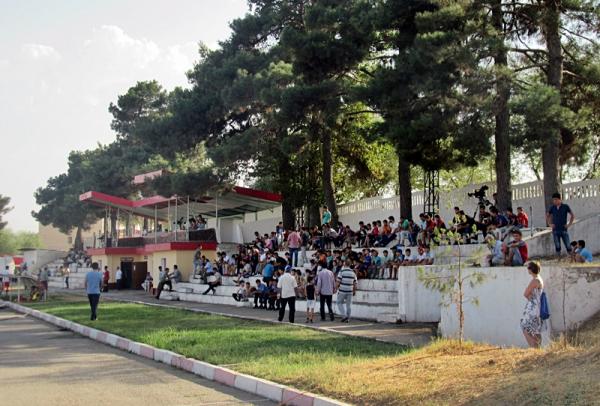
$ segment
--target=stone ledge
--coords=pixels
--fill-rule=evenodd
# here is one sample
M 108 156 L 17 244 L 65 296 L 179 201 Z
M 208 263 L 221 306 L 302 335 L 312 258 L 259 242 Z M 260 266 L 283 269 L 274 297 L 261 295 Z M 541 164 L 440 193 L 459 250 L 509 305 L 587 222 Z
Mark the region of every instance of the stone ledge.
M 198 360 L 187 358 L 182 355 L 166 350 L 160 349 L 119 336 L 85 326 L 10 302 L 0 301 L 15 311 L 30 315 L 60 327 L 64 327 L 76 333 L 124 351 L 166 364 L 192 373 L 208 380 L 215 381 L 230 387 L 234 387 L 245 392 L 258 395 L 280 403 L 292 406 L 343 406 L 348 404 L 282 385 L 270 381 L 239 373 Z

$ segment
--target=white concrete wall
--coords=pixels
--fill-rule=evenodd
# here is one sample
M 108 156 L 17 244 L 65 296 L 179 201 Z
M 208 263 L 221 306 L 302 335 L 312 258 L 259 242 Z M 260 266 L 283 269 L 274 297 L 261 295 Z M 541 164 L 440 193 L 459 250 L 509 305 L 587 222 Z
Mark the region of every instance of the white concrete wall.
M 479 299 L 479 304 L 468 303 L 464 305 L 465 319 L 464 334 L 466 339 L 498 345 L 524 347 L 526 343 L 520 328 L 520 321 L 526 302 L 523 293 L 531 278 L 524 267 L 500 267 L 496 268 L 466 269 L 467 272 L 481 271 L 489 275 L 490 279 L 474 288 L 466 287 L 465 295 Z M 568 328 L 575 328 L 600 310 L 600 267 L 543 267 L 542 272 L 551 312 L 550 332 L 555 334 L 565 330 L 565 320 Z M 439 325 L 441 333 L 444 337 L 457 337 L 459 325 L 456 305 L 441 308 L 441 321 Z M 565 304 L 563 309 L 563 297 Z
M 341 222 L 355 228 L 359 221 L 371 222 L 375 220 L 380 220 L 390 216 L 399 217 L 399 196 L 390 197 L 374 197 L 344 204 L 337 207 Z M 562 186 L 562 191 L 565 203 L 569 204 L 578 218 L 600 212 L 600 178 L 579 182 L 567 183 Z M 546 227 L 545 214 L 546 210 L 543 197 L 543 186 L 541 180 L 517 185 L 513 185 L 513 209 L 521 205 L 530 216 L 530 225 L 537 227 Z M 458 206 L 465 210 L 466 214 L 473 215 L 477 207 L 477 199 L 468 197 L 467 193 L 479 188 L 484 184 L 475 184 L 462 188 L 440 193 L 440 214 L 448 223 L 454 215 L 453 207 Z M 275 226 L 281 219 L 281 206 L 275 209 L 246 214 L 242 228 L 243 238 L 247 242 L 252 239 L 254 231 L 258 231 L 262 234 L 275 230 Z M 412 195 L 413 213 L 415 217 L 423 210 L 423 191 L 415 191 Z M 490 187 L 487 194 L 490 201 L 496 189 L 495 183 L 486 183 Z
M 60 251 L 40 249 L 34 250 L 28 250 L 23 252 L 24 261 L 27 261 L 28 271 L 32 272 L 36 271 L 49 263 L 54 261 L 58 259 L 64 258 L 67 254 L 66 252 Z
M 398 281 L 399 295 L 399 311 L 400 319 L 406 322 L 439 322 L 441 317 L 441 296 L 439 292 L 434 291 L 427 289 L 419 279 L 419 268 L 423 268 L 434 272 L 443 271 L 443 268 L 435 266 L 419 267 L 403 267 L 399 269 Z
M 600 215 L 590 215 L 577 219 L 575 223 L 568 230 L 571 241 L 576 240 L 586 240 L 586 247 L 594 254 L 600 253 Z M 549 230 L 538 234 L 531 238 L 526 239 L 528 246 L 530 257 L 540 257 L 552 255 L 555 251 L 552 232 Z M 562 252 L 564 256 L 566 252 L 564 245 L 562 245 Z M 597 209 L 600 210 L 600 205 Z

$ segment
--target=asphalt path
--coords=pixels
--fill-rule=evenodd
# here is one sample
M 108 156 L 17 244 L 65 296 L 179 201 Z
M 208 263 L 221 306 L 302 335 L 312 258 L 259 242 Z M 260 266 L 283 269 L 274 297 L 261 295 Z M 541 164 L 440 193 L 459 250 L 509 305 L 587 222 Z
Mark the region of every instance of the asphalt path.
M 192 374 L 115 349 L 30 317 L 22 315 L 6 308 L 0 308 L 0 405 L 21 406 L 42 405 L 46 406 L 97 405 L 151 406 L 158 405 L 178 406 L 189 405 L 275 405 L 271 401 L 196 376 Z

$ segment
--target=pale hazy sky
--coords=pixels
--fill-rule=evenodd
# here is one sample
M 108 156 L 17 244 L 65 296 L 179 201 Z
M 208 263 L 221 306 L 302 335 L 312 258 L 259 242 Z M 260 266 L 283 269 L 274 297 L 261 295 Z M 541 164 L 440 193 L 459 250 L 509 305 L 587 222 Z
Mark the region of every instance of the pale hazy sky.
M 115 139 L 110 127 L 108 104 L 138 81 L 156 79 L 168 89 L 186 84 L 185 71 L 191 68 L 197 57 L 197 43 L 202 42 L 213 48 L 230 34 L 228 22 L 243 15 L 247 12 L 246 0 L 0 0 L 0 145 L 2 158 L 0 162 L 0 194 L 11 197 L 14 210 L 5 217 L 13 230 L 37 230 L 37 224 L 29 213 L 36 208 L 33 193 L 37 187 L 44 185 L 49 178 L 67 170 L 67 155 L 72 150 L 92 148 L 99 142 L 106 143 Z

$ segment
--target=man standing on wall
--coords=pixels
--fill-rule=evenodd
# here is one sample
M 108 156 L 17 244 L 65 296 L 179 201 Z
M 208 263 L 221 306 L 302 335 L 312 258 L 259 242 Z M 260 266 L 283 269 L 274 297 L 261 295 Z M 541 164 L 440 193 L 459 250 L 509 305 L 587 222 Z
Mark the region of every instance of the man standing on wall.
M 91 310 L 91 315 L 89 319 L 93 321 L 97 319 L 97 309 L 99 301 L 100 296 L 100 292 L 102 285 L 102 276 L 99 271 L 99 265 L 95 261 L 92 265 L 92 271 L 88 272 L 86 276 L 84 284 L 89 301 Z
M 556 255 L 560 257 L 561 253 L 561 239 L 564 244 L 568 253 L 571 253 L 570 237 L 569 239 L 568 229 L 573 223 L 575 219 L 574 214 L 571 209 L 567 204 L 562 204 L 562 201 L 560 193 L 554 193 L 552 197 L 553 201 L 553 205 L 548 210 L 546 215 L 547 223 L 552 229 L 553 238 L 555 246 Z M 567 216 L 569 216 L 569 221 L 567 225 Z

